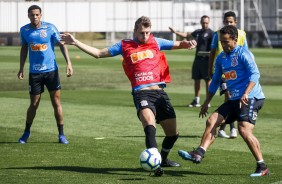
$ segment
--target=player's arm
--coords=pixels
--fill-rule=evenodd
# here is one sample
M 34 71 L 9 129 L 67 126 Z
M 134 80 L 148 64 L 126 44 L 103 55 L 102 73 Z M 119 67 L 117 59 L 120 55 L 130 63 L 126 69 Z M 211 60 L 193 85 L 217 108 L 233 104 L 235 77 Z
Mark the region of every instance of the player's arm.
M 218 36 L 217 32 L 214 32 L 213 35 L 211 44 L 211 48 L 209 58 L 209 62 L 208 66 L 209 76 L 212 77 L 213 73 L 214 63 L 216 56 L 216 50 L 218 47 Z
M 191 36 L 191 33 L 189 33 L 174 31 L 176 30 L 171 27 L 169 27 L 170 31 L 173 33 L 174 33 L 179 36 L 183 38 L 187 38 Z
M 215 57 L 216 51 L 215 49 L 211 49 L 209 55 L 209 61 L 208 66 L 209 76 L 211 77 L 213 74 L 213 69 Z
M 175 41 L 173 46 L 172 49 L 192 49 L 196 47 L 197 46 L 197 42 L 194 40 L 192 40 L 188 41 L 184 40 L 182 41 Z
M 251 74 L 249 78 L 250 80 L 241 98 L 240 104 L 240 106 L 242 102 L 243 103 L 247 105 L 248 101 L 248 95 L 257 83 L 259 83 L 260 73 L 256 64 L 254 58 L 253 54 L 248 50 L 245 50 L 243 54 L 241 56 L 243 63 L 249 72 Z
M 67 65 L 66 67 L 66 71 L 67 77 L 69 77 L 73 75 L 73 69 L 71 61 L 69 55 L 67 46 L 65 45 L 61 42 L 59 42 L 59 45 L 61 52 L 63 55 L 65 59 Z
M 215 71 L 210 84 L 208 89 L 208 93 L 206 98 L 202 106 L 201 107 L 200 114 L 199 112 L 199 117 L 203 117 L 202 118 L 206 116 L 208 112 L 208 104 L 210 103 L 218 88 L 221 80 L 222 73 L 221 62 L 217 60 L 215 66 Z
M 66 44 L 73 45 L 75 46 L 84 52 L 96 58 L 111 57 L 111 55 L 108 49 L 108 48 L 99 49 L 94 47 L 92 47 L 83 43 L 76 39 L 75 38 L 74 36 L 68 33 L 66 33 L 61 35 L 63 43 Z
M 24 77 L 24 67 L 25 63 L 28 53 L 28 45 L 23 45 L 21 46 L 20 55 L 20 68 L 17 75 L 20 80 L 22 80 Z

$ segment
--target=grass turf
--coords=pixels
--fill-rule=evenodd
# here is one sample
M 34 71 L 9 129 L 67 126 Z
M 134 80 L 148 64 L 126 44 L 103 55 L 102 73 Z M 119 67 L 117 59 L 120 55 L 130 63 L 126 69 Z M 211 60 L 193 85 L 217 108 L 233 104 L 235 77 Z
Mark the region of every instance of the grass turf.
M 263 108 L 260 112 L 254 132 L 260 141 L 265 160 L 271 172 L 271 177 L 255 178 L 250 178 L 249 174 L 255 170 L 255 161 L 241 137 L 231 140 L 218 138 L 208 151 L 206 157 L 200 165 L 195 165 L 187 161 L 182 160 L 177 155 L 177 150 L 182 149 L 191 150 L 199 144 L 205 125 L 205 119 L 198 118 L 199 108 L 186 108 L 187 103 L 193 98 L 193 82 L 190 78 L 193 58 L 193 51 L 169 51 L 167 55 L 173 80 L 166 89 L 176 110 L 180 137 L 170 155 L 170 159 L 180 162 L 182 166 L 178 168 L 165 168 L 165 176 L 158 178 L 149 176 L 149 173 L 141 169 L 138 160 L 139 155 L 144 148 L 144 133 L 140 123 L 137 118 L 130 91 L 130 85 L 122 70 L 120 57 L 96 60 L 70 46 L 70 52 L 75 72 L 73 77 L 67 79 L 64 73 L 65 64 L 60 53 L 57 53 L 63 89 L 61 99 L 64 111 L 65 133 L 70 142 L 69 146 L 58 144 L 57 130 L 49 97 L 47 92 L 43 93 L 41 102 L 32 129 L 32 134 L 27 144 L 23 145 L 16 142 L 23 132 L 26 112 L 29 102 L 29 98 L 27 90 L 28 78 L 28 62 L 25 67 L 25 77 L 24 81 L 19 81 L 16 76 L 19 66 L 19 47 L 1 47 L 0 52 L 0 162 L 0 183 L 142 183 L 277 183 L 282 182 L 282 176 L 280 172 L 282 168 L 281 125 L 280 109 L 282 100 L 281 94 L 282 76 L 279 72 L 282 68 L 282 64 L 279 60 L 282 55 L 280 50 L 258 49 L 252 50 L 255 56 L 261 72 L 261 80 L 267 99 Z M 211 112 L 222 102 L 223 98 L 216 95 L 212 103 Z M 157 141 L 160 147 L 164 135 L 159 125 L 157 131 Z M 81 59 L 75 59 L 78 54 Z M 204 86 L 201 93 L 204 94 Z

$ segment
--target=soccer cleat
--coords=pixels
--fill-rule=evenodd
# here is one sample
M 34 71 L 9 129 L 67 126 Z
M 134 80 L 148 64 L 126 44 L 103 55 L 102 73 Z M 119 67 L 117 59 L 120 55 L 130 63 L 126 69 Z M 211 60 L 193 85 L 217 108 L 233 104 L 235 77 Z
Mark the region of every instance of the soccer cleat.
M 31 134 L 32 133 L 28 132 L 25 131 L 19 140 L 19 143 L 23 144 L 27 143 L 27 141 Z
M 181 150 L 180 151 L 179 149 L 178 154 L 182 159 L 192 161 L 194 163 L 199 164 L 201 161 L 203 157 L 199 154 L 198 154 L 196 150 L 189 152 Z
M 188 107 L 200 107 L 201 105 L 194 99 L 189 105 L 188 103 Z
M 155 170 L 154 171 L 154 176 L 159 177 L 163 175 L 164 174 L 164 170 L 160 167 L 159 167 Z
M 266 176 L 270 175 L 270 173 L 267 167 L 265 166 L 266 167 L 262 167 L 257 164 L 257 167 L 255 172 L 250 175 L 252 177 L 259 177 Z
M 69 143 L 64 135 L 59 135 L 59 143 L 64 144 L 68 144 Z
M 161 167 L 180 167 L 180 164 L 174 161 L 173 161 L 166 159 L 167 160 L 163 160 L 161 163 Z
M 226 133 L 224 130 L 219 130 L 218 133 L 218 137 L 225 138 L 230 138 Z
M 232 128 L 230 132 L 232 132 L 230 134 L 230 138 L 236 138 L 237 136 L 237 130 L 234 128 Z

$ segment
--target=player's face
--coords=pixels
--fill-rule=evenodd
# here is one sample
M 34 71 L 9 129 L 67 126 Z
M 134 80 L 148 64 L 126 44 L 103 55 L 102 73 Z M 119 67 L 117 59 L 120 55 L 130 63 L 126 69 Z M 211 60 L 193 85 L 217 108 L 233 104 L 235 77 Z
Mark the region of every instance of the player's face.
M 147 43 L 148 40 L 151 32 L 151 27 L 144 28 L 146 27 L 142 26 L 139 26 L 139 27 L 136 31 L 135 29 L 134 35 L 137 40 L 141 43 Z
M 200 23 L 201 23 L 202 29 L 208 29 L 209 22 L 209 18 L 203 18 Z
M 230 51 L 231 51 L 236 47 L 237 41 L 237 37 L 236 39 L 232 39 L 230 36 L 230 34 L 221 34 L 220 37 L 220 41 L 223 49 L 225 53 L 230 53 Z
M 40 27 L 40 20 L 42 16 L 39 9 L 33 9 L 35 10 L 31 10 L 28 14 L 28 16 L 32 25 L 35 27 Z
M 225 26 L 230 25 L 235 26 L 236 28 L 237 21 L 235 21 L 234 17 L 226 17 L 223 23 L 224 23 Z

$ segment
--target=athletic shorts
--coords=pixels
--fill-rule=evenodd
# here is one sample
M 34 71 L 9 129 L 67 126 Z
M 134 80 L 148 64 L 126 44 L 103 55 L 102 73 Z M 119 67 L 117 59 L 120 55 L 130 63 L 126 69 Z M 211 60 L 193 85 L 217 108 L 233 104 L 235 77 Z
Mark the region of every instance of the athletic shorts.
M 196 56 L 193 63 L 192 70 L 192 79 L 196 80 L 200 80 L 202 79 L 206 80 L 210 79 L 208 71 L 209 57 Z
M 242 121 L 246 121 L 250 123 L 255 125 L 259 110 L 261 109 L 264 103 L 264 99 L 249 98 L 248 105 L 246 105 L 242 103 L 242 106 L 240 110 L 240 99 L 236 100 L 229 100 L 223 104 L 217 109 L 214 111 L 217 112 L 223 116 L 225 120 L 225 124 L 229 124 L 235 121 L 241 122 Z
M 44 85 L 47 87 L 48 91 L 59 90 L 61 89 L 60 80 L 58 70 L 56 70 L 54 71 L 42 73 L 29 73 L 29 93 L 32 95 L 36 95 L 40 94 L 44 92 Z
M 176 115 L 173 107 L 167 94 L 164 90 L 140 90 L 132 92 L 134 103 L 137 111 L 137 115 L 140 120 L 139 115 L 140 110 L 142 110 L 148 108 L 152 110 L 152 111 L 155 115 L 156 122 L 158 123 L 163 120 L 176 118 Z

